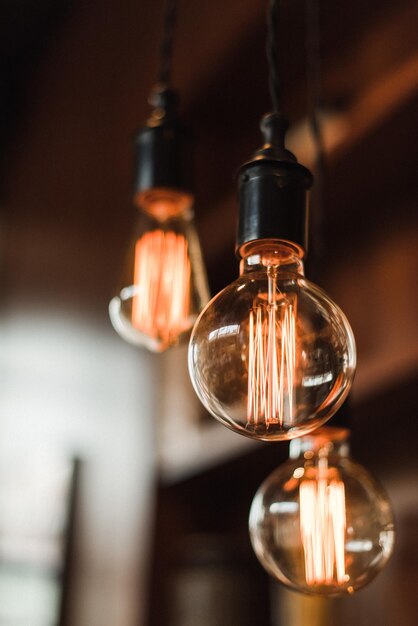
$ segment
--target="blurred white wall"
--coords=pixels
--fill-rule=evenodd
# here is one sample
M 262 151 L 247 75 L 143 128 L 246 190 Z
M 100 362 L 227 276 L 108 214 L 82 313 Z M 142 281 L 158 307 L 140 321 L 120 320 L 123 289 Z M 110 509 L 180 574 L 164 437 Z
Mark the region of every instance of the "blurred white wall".
M 25 307 L 11 306 L 0 317 L 0 455 L 25 455 L 28 465 L 33 457 L 53 452 L 64 457 L 78 456 L 82 460 L 77 527 L 75 565 L 71 603 L 71 623 L 75 626 L 138 626 L 138 615 L 144 607 L 147 561 L 150 539 L 154 455 L 153 448 L 153 422 L 156 416 L 155 359 L 126 345 L 109 329 L 99 327 L 96 321 L 49 306 L 46 310 L 31 308 L 26 301 Z

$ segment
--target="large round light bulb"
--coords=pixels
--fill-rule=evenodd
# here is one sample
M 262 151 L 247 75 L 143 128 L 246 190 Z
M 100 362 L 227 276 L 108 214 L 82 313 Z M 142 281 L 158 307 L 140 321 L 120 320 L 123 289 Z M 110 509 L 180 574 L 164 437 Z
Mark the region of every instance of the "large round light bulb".
M 315 429 L 331 417 L 344 401 L 353 380 L 356 362 L 355 341 L 349 324 L 343 313 L 322 290 L 304 278 L 301 248 L 279 240 L 260 240 L 243 245 L 240 251 L 242 258 L 239 278 L 213 298 L 199 316 L 192 333 L 189 349 L 189 371 L 196 393 L 209 412 L 226 426 L 238 433 L 261 440 L 280 440 L 298 437 Z
M 269 573 L 287 586 L 303 593 L 329 595 L 350 594 L 369 583 L 387 562 L 393 550 L 394 538 L 393 516 L 388 498 L 381 487 L 363 467 L 349 458 L 346 438 L 348 431 L 338 428 L 323 428 L 299 440 L 292 441 L 290 447 L 290 460 L 281 466 L 266 479 L 257 492 L 252 503 L 249 524 L 252 544 L 259 561 Z
M 128 342 L 145 347 L 154 352 L 161 352 L 188 336 L 199 313 L 209 298 L 205 271 L 198 239 L 193 222 L 193 213 L 191 207 L 191 196 L 170 189 L 158 189 L 141 194 L 138 203 L 142 211 L 133 243 L 129 252 L 126 271 L 119 294 L 112 299 L 109 306 L 110 318 L 115 329 Z

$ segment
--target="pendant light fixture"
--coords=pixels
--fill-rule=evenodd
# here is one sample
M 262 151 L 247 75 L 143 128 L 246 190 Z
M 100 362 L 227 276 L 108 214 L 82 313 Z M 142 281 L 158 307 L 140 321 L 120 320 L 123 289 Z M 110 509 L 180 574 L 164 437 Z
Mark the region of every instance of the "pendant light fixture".
M 249 523 L 251 540 L 255 552 L 262 565 L 269 573 L 287 586 L 304 593 L 330 596 L 351 594 L 369 583 L 387 562 L 393 550 L 394 540 L 394 523 L 390 502 L 382 488 L 365 468 L 350 459 L 347 437 L 350 431 L 340 428 L 323 427 L 311 434 L 290 443 L 290 459 L 271 474 L 263 483 L 255 495 L 251 508 Z
M 328 597 L 351 594 L 368 584 L 386 564 L 393 550 L 395 533 L 391 505 L 383 489 L 365 469 L 350 459 L 348 442 L 349 430 L 345 428 L 322 427 L 301 438 L 292 440 L 290 444 L 290 459 L 267 478 L 256 493 L 250 510 L 249 526 L 252 545 L 259 560 L 268 573 L 295 591 Z M 316 163 L 320 183 L 323 164 L 323 152 L 319 122 L 317 118 L 319 99 L 319 25 L 318 0 L 306 0 L 307 51 L 307 75 L 309 106 L 309 120 L 316 151 Z M 348 420 L 348 412 L 346 403 L 337 418 L 340 424 Z M 316 193 L 316 208 L 320 213 L 322 202 Z M 316 246 L 316 267 L 321 246 Z M 321 231 L 317 220 L 315 232 Z
M 240 260 L 240 277 L 212 299 L 200 315 L 193 329 L 189 347 L 189 372 L 196 392 L 206 409 L 226 426 L 236 432 L 252 438 L 264 440 L 280 440 L 291 439 L 309 433 L 329 419 L 341 405 L 349 392 L 355 372 L 356 354 L 354 337 L 345 315 L 323 291 L 304 277 L 304 259 L 307 248 L 307 193 L 313 182 L 312 175 L 285 146 L 286 120 L 282 112 L 277 57 L 277 0 L 270 0 L 267 49 L 270 71 L 270 88 L 274 110 L 262 119 L 263 146 L 241 167 L 238 177 L 239 215 L 236 250 Z
M 150 102 L 153 107 L 152 114 L 137 136 L 137 166 L 134 203 L 139 211 L 138 221 L 127 261 L 127 266 L 119 294 L 112 299 L 109 306 L 110 319 L 116 331 L 128 342 L 145 347 L 154 352 L 161 352 L 188 336 L 195 320 L 209 298 L 207 280 L 199 242 L 193 219 L 192 153 L 193 143 L 189 131 L 179 122 L 177 94 L 170 86 L 173 41 L 177 10 L 177 0 L 167 0 L 158 81 L 151 94 Z

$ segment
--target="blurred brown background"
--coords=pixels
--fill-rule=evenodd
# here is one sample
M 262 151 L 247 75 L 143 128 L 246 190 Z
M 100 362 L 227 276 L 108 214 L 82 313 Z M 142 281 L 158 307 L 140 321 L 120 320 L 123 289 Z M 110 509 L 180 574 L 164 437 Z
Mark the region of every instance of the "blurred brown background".
M 71 626 L 196 625 L 315 626 L 320 611 L 288 597 L 271 585 L 250 552 L 246 530 L 248 506 L 259 483 L 287 454 L 287 445 L 266 446 L 242 441 L 203 415 L 187 378 L 184 347 L 158 359 L 124 344 L 113 331 L 107 317 L 107 303 L 116 290 L 135 214 L 130 202 L 133 176 L 133 136 L 148 114 L 147 97 L 155 78 L 163 1 L 3 0 L 0 7 L 0 283 L 0 455 L 23 460 L 28 472 L 40 454 L 81 458 L 81 467 L 70 553 L 71 568 L 63 555 L 64 603 L 59 622 Z M 394 503 L 399 535 L 393 559 L 374 584 L 354 598 L 333 603 L 332 625 L 415 625 L 417 576 L 416 401 L 418 350 L 417 302 L 417 195 L 418 5 L 411 0 L 320 0 L 325 153 L 322 284 L 349 317 L 358 343 L 358 370 L 351 398 L 354 456 L 381 478 Z M 234 172 L 259 144 L 258 118 L 270 108 L 265 57 L 265 3 L 248 0 L 182 1 L 176 37 L 173 80 L 181 95 L 183 118 L 196 131 L 196 216 L 213 294 L 236 277 L 238 266 L 233 252 L 236 211 Z M 280 35 L 281 65 L 286 110 L 292 123 L 289 140 L 300 161 L 312 167 L 312 146 L 306 123 L 305 3 L 301 0 L 283 1 Z M 0 614 L 0 625 L 50 626 L 55 618 L 11 622 Z

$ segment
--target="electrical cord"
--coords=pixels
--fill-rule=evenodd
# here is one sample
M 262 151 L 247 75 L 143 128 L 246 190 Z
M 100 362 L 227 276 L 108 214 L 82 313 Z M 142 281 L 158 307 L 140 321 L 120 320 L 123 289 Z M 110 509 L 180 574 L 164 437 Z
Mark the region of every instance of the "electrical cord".
M 320 46 L 321 36 L 320 29 L 319 0 L 305 0 L 306 56 L 307 109 L 308 124 L 312 137 L 314 149 L 314 165 L 315 183 L 312 202 L 315 206 L 312 216 L 312 225 L 315 235 L 311 242 L 311 250 L 308 265 L 313 276 L 321 274 L 321 268 L 324 256 L 324 250 L 323 181 L 325 162 L 325 154 L 319 112 L 321 105 L 321 59 Z
M 163 30 L 163 34 L 160 46 L 158 78 L 158 83 L 167 86 L 170 84 L 171 79 L 172 65 L 173 47 L 176 23 L 177 22 L 178 6 L 177 0 L 166 0 L 165 5 L 165 10 Z
M 306 70 L 308 110 L 308 120 L 314 143 L 315 151 L 315 160 L 318 168 L 322 168 L 324 159 L 324 153 L 323 140 L 318 112 L 321 105 L 321 69 L 320 36 L 319 0 L 305 0 L 306 38 Z
M 315 205 L 312 224 L 315 235 L 308 260 L 308 274 L 315 278 L 321 275 L 324 264 L 324 213 L 323 190 L 323 180 L 325 165 L 325 153 L 319 113 L 321 105 L 321 57 L 320 48 L 321 36 L 320 29 L 319 0 L 305 0 L 306 40 L 306 70 L 307 92 L 308 121 L 314 145 L 315 159 L 315 181 L 313 201 Z M 351 404 L 348 398 L 333 418 L 333 425 L 339 427 L 350 428 L 351 418 Z
M 269 70 L 269 86 L 273 109 L 273 113 L 282 113 L 282 91 L 279 78 L 278 57 L 278 31 L 279 13 L 278 0 L 270 0 L 267 12 L 267 29 L 266 52 Z

